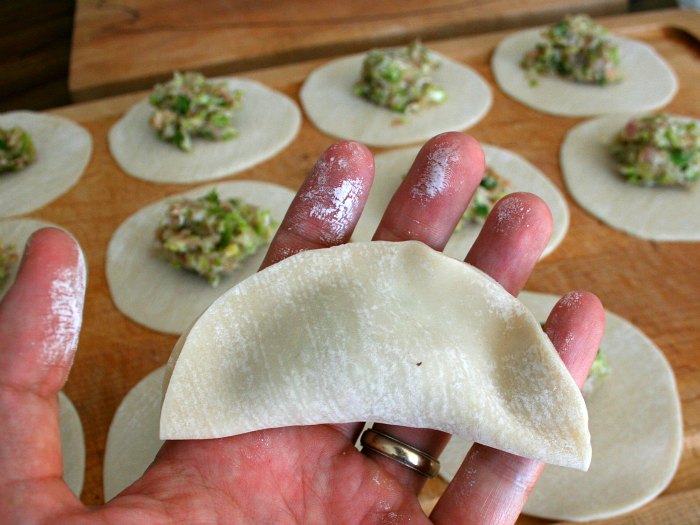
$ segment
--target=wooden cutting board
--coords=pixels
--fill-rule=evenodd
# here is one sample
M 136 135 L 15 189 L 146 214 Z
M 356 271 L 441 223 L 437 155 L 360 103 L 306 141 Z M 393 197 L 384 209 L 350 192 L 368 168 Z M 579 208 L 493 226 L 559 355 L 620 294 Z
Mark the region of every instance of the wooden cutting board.
M 623 13 L 627 6 L 627 0 L 527 0 L 516 2 L 509 0 L 406 0 L 338 2 L 334 0 L 322 0 L 311 3 L 304 0 L 245 2 L 206 0 L 183 2 L 176 0 L 121 0 L 117 2 L 77 0 L 69 78 L 69 88 L 74 101 L 82 101 L 149 87 L 156 81 L 164 80 L 175 68 L 199 70 L 209 75 L 244 71 L 327 56 L 362 51 L 371 46 L 403 44 L 418 36 L 424 39 L 445 38 L 496 30 L 550 22 L 569 12 L 585 12 L 596 16 Z
M 572 289 L 588 289 L 599 296 L 607 308 L 635 323 L 661 348 L 675 370 L 684 412 L 685 445 L 679 471 L 665 494 L 643 509 L 610 523 L 700 523 L 700 331 L 697 324 L 700 317 L 700 243 L 642 241 L 607 227 L 573 203 L 564 186 L 558 160 L 559 145 L 567 131 L 583 120 L 541 114 L 506 97 L 495 85 L 489 66 L 490 54 L 506 32 L 429 43 L 430 47 L 477 70 L 493 86 L 494 104 L 489 114 L 469 132 L 483 142 L 514 150 L 539 167 L 565 194 L 571 211 L 571 229 L 559 248 L 540 263 L 525 287 L 530 290 L 560 294 Z M 142 92 L 54 110 L 83 124 L 94 137 L 94 154 L 86 172 L 76 187 L 54 202 L 31 215 L 69 228 L 81 243 L 87 256 L 89 276 L 83 333 L 72 373 L 65 389 L 75 403 L 86 429 L 87 471 L 82 500 L 87 504 L 102 503 L 102 462 L 108 425 L 122 397 L 144 376 L 165 362 L 177 338 L 144 329 L 118 312 L 111 300 L 105 277 L 105 252 L 112 233 L 125 218 L 150 202 L 186 189 L 183 185 L 157 185 L 131 178 L 122 172 L 109 154 L 107 143 L 108 130 L 129 106 L 146 95 Z M 679 92 L 667 110 L 700 118 L 700 14 L 673 10 L 615 17 L 602 20 L 613 32 L 649 43 L 672 65 L 681 80 Z M 298 138 L 278 156 L 235 177 L 273 182 L 296 190 L 318 156 L 334 140 L 318 131 L 305 118 Z M 317 60 L 252 72 L 248 75 L 281 91 L 298 101 L 299 87 L 310 72 L 326 61 Z M 446 485 L 436 479 L 426 489 L 422 499 L 429 507 Z M 537 519 L 522 517 L 520 523 L 543 523 Z

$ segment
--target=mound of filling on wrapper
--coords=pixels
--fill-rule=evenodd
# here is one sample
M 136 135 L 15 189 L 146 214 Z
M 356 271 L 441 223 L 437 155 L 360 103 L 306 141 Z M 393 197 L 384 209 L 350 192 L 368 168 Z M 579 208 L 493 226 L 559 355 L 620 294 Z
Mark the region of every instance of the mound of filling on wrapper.
M 469 222 L 483 223 L 488 215 L 495 205 L 497 201 L 506 195 L 511 184 L 509 180 L 495 172 L 491 167 L 487 166 L 486 170 L 479 185 L 476 190 L 468 207 L 456 227 L 456 231 L 459 231 Z
M 23 215 L 39 209 L 69 190 L 80 178 L 90 159 L 92 148 L 92 139 L 89 132 L 74 122 L 63 117 L 30 111 L 13 111 L 0 114 L 0 218 Z
M 562 144 L 560 151 L 562 174 L 572 197 L 585 209 L 612 227 L 645 239 L 664 241 L 700 241 L 700 193 L 694 188 L 684 190 L 682 185 L 647 187 L 656 178 L 654 166 L 670 166 L 674 164 L 672 154 L 653 148 L 642 154 L 638 164 L 633 155 L 629 169 L 632 177 L 639 180 L 630 181 L 619 173 L 619 168 L 610 153 L 611 145 L 617 141 L 621 130 L 637 117 L 628 113 L 603 117 L 584 122 L 569 130 Z M 635 152 L 636 146 L 630 144 L 628 152 Z M 698 126 L 697 119 L 680 117 L 694 122 Z M 679 155 L 678 160 L 684 164 L 685 160 Z M 653 161 L 650 166 L 644 165 L 649 161 Z M 641 181 L 642 173 L 647 181 Z
M 18 261 L 18 255 L 14 245 L 8 244 L 3 244 L 0 240 L 0 286 L 4 285 L 10 274 L 12 269 L 14 268 Z
M 182 150 L 187 151 L 192 150 L 192 137 L 199 137 L 214 141 L 228 140 L 234 138 L 238 133 L 233 124 L 234 114 L 241 108 L 242 90 L 230 89 L 226 81 L 208 81 L 201 73 L 192 72 L 180 73 L 175 71 L 173 79 L 166 83 L 156 85 L 150 97 L 150 103 L 156 108 L 149 122 L 161 140 L 172 143 Z
M 440 66 L 440 62 L 429 54 L 429 50 L 418 41 L 415 41 L 405 48 L 382 50 L 371 50 L 366 56 L 362 65 L 361 77 L 355 85 L 354 93 L 378 105 L 400 113 L 408 113 L 417 112 L 423 107 L 444 102 L 447 96 L 445 90 L 433 82 L 431 73 Z
M 20 127 L 14 127 L 7 129 L 0 128 L 0 174 L 6 172 L 19 172 L 35 161 L 36 157 L 36 152 L 31 137 L 25 130 Z
M 614 142 L 610 147 L 610 152 L 618 167 L 618 171 L 629 183 L 641 186 L 677 186 L 688 187 L 697 182 L 700 177 L 700 127 L 696 120 L 675 117 L 662 113 L 660 114 L 631 119 L 617 135 Z
M 309 118 L 322 132 L 340 138 L 360 141 L 368 145 L 385 147 L 424 141 L 437 134 L 450 130 L 461 130 L 473 125 L 487 113 L 492 101 L 492 95 L 488 83 L 474 71 L 467 66 L 420 46 L 408 49 L 404 48 L 372 51 L 369 55 L 355 55 L 331 61 L 312 72 L 307 78 L 300 92 L 300 99 Z
M 295 103 L 286 96 L 255 81 L 231 76 L 210 81 L 216 86 L 215 94 L 195 95 L 184 92 L 184 88 L 175 87 L 164 94 L 157 93 L 136 103 L 109 131 L 109 150 L 122 169 L 130 175 L 145 180 L 162 183 L 169 182 L 188 184 L 225 177 L 249 168 L 275 155 L 290 143 L 299 130 L 301 115 Z M 163 108 L 154 110 L 153 98 L 166 104 Z M 242 105 L 237 101 L 241 92 L 245 94 Z M 150 125 L 156 124 L 156 132 Z
M 587 15 L 567 15 L 563 20 L 542 32 L 543 41 L 537 43 L 535 48 L 525 53 L 520 66 L 525 69 L 532 85 L 536 85 L 538 75 L 553 74 L 578 82 L 602 85 L 622 80 L 619 68 L 619 47 L 607 38 L 607 29 L 596 23 Z
M 204 196 L 196 199 L 182 198 L 171 203 L 156 232 L 156 249 L 159 255 L 169 261 L 175 267 L 194 272 L 206 278 L 212 286 L 217 286 L 223 275 L 227 275 L 240 266 L 240 262 L 254 253 L 269 242 L 277 223 L 273 220 L 270 212 L 246 203 L 239 199 L 229 199 L 221 200 L 215 189 Z

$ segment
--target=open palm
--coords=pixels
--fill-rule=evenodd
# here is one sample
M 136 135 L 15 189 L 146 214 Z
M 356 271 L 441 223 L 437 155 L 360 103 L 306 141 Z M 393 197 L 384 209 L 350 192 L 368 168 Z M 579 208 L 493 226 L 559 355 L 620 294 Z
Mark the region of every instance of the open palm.
M 513 523 L 542 468 L 539 463 L 476 444 L 429 518 L 423 514 L 416 496 L 426 479 L 393 460 L 353 448 L 363 424 L 325 425 L 265 430 L 223 439 L 167 442 L 143 477 L 102 508 L 85 508 L 63 482 L 56 394 L 67 379 L 79 336 L 86 267 L 75 241 L 59 230 L 45 228 L 30 239 L 17 280 L 0 306 L 0 499 L 0 521 L 15 523 L 246 523 L 257 524 L 446 523 Z M 375 236 L 375 240 L 418 240 L 440 251 L 445 245 L 485 170 L 483 154 L 475 140 L 458 133 L 445 133 L 427 142 L 389 205 Z M 347 243 L 364 206 L 374 174 L 373 157 L 363 145 L 341 141 L 324 152 L 297 195 L 271 245 L 263 266 L 270 265 L 296 252 Z M 518 193 L 503 198 L 489 217 L 466 261 L 489 273 L 514 295 L 521 290 L 546 244 L 551 231 L 551 217 L 545 204 L 533 195 Z M 599 301 L 588 293 L 575 293 L 556 304 L 545 329 L 580 387 L 583 383 L 602 336 L 603 312 Z M 384 432 L 438 457 L 450 436 L 434 430 L 375 425 Z

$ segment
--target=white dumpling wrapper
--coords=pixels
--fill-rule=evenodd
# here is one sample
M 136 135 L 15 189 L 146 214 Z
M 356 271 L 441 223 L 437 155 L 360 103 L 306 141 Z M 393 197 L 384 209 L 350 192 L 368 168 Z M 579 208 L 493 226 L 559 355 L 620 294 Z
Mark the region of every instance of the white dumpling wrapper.
M 431 56 L 440 62 L 440 67 L 431 74 L 433 81 L 447 92 L 447 98 L 445 102 L 424 108 L 417 112 L 404 115 L 372 103 L 353 93 L 353 86 L 360 76 L 365 55 L 356 55 L 332 61 L 311 73 L 305 82 L 300 93 L 301 102 L 310 120 L 323 132 L 339 138 L 359 141 L 372 146 L 394 146 L 422 142 L 441 132 L 460 130 L 473 126 L 486 115 L 492 104 L 492 94 L 489 85 L 478 73 L 467 66 L 432 51 Z
M 532 314 L 496 282 L 473 267 L 434 251 L 417 241 L 357 243 L 300 253 L 257 273 L 220 297 L 180 339 L 173 352 L 166 375 L 160 427 L 160 439 L 191 439 L 216 438 L 282 426 L 371 421 L 435 429 L 463 436 L 512 453 L 563 466 L 587 469 L 591 453 L 585 404 L 578 388 Z
M 103 463 L 103 487 L 105 501 L 109 501 L 142 476 L 154 459 L 164 442 L 159 439 L 159 423 L 162 395 L 162 387 L 165 365 L 150 373 L 128 392 L 117 409 L 109 427 Z
M 548 243 L 542 253 L 542 257 L 549 255 L 564 239 L 570 223 L 568 206 L 564 197 L 551 180 L 535 166 L 519 155 L 511 151 L 491 145 L 482 144 L 487 166 L 512 183 L 507 192 L 530 192 L 542 198 L 550 209 L 553 221 L 553 230 Z M 420 149 L 419 147 L 411 147 L 380 154 L 375 157 L 376 175 L 365 208 L 353 234 L 353 241 L 367 241 L 371 240 L 391 199 L 408 172 Z M 459 260 L 463 260 L 478 236 L 483 225 L 475 222 L 467 222 L 460 231 L 454 232 L 444 249 L 444 253 Z
M 92 137 L 86 129 L 74 122 L 62 117 L 30 111 L 12 111 L 0 115 L 0 127 L 4 128 L 21 127 L 29 134 L 36 150 L 36 160 L 18 173 L 0 173 L 0 217 L 9 217 L 29 213 L 41 208 L 61 196 L 76 184 L 84 172 L 92 153 Z
M 295 195 L 292 190 L 275 184 L 244 180 L 234 180 L 195 188 L 157 201 L 139 210 L 124 221 L 113 234 L 108 246 L 106 258 L 106 276 L 112 298 L 118 309 L 130 319 L 151 329 L 166 333 L 181 334 L 223 291 L 255 273 L 263 261 L 267 249 L 264 245 L 252 255 L 241 261 L 240 266 L 228 275 L 223 276 L 218 288 L 210 286 L 204 278 L 194 273 L 175 268 L 153 250 L 156 228 L 167 210 L 169 203 L 182 198 L 199 198 L 216 189 L 221 199 L 235 198 L 269 211 L 276 223 L 281 223 Z
M 534 48 L 537 42 L 542 40 L 541 33 L 544 28 L 516 32 L 502 41 L 493 53 L 491 64 L 494 77 L 500 88 L 511 97 L 528 106 L 545 113 L 564 116 L 587 116 L 623 112 L 648 111 L 662 107 L 671 101 L 678 89 L 678 81 L 674 72 L 664 59 L 651 46 L 635 40 L 610 35 L 610 41 L 619 46 L 620 60 L 620 69 L 624 79 L 620 82 L 602 86 L 576 82 L 553 75 L 538 75 L 536 85 L 531 85 L 525 70 L 519 66 L 525 52 Z
M 553 466 L 547 466 L 524 507 L 523 513 L 550 519 L 581 522 L 615 517 L 640 507 L 661 493 L 670 482 L 677 468 L 683 447 L 681 405 L 672 368 L 658 347 L 636 327 L 621 317 L 606 311 L 606 332 L 600 345 L 610 367 L 610 374 L 598 384 L 586 401 L 589 410 L 591 439 L 593 454 L 590 469 L 585 473 Z M 471 444 L 455 436 L 440 456 L 441 466 L 440 475 L 450 482 L 459 468 Z M 557 301 L 557 296 L 524 291 L 518 298 L 543 322 Z
M 561 146 L 560 157 L 564 180 L 573 198 L 585 209 L 611 227 L 643 239 L 662 241 L 700 241 L 700 183 L 689 188 L 671 187 L 646 187 L 630 184 L 618 173 L 615 161 L 608 151 L 617 134 L 629 120 L 638 115 L 626 114 L 601 117 L 581 123 L 568 132 Z
M 184 152 L 173 144 L 160 140 L 148 122 L 155 108 L 145 99 L 136 104 L 110 129 L 109 136 L 110 151 L 121 168 L 129 174 L 137 178 L 158 183 L 194 183 L 218 179 L 250 168 L 274 156 L 290 144 L 298 132 L 301 124 L 301 114 L 296 104 L 284 94 L 273 90 L 256 81 L 240 78 L 224 78 L 231 89 L 239 89 L 243 91 L 241 110 L 234 115 L 233 123 L 239 134 L 231 140 L 211 141 L 194 137 L 192 151 Z

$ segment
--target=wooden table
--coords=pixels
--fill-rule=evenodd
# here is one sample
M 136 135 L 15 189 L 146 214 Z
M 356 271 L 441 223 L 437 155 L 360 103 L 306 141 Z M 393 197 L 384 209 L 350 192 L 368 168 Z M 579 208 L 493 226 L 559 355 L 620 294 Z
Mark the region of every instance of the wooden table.
M 429 43 L 430 47 L 479 71 L 494 89 L 494 106 L 484 120 L 469 131 L 479 140 L 515 151 L 534 163 L 565 193 L 571 212 L 571 229 L 559 248 L 540 263 L 525 287 L 530 290 L 560 294 L 573 289 L 588 289 L 599 296 L 607 308 L 635 323 L 662 349 L 675 370 L 684 412 L 685 444 L 680 469 L 663 496 L 633 514 L 609 522 L 614 524 L 649 523 L 700 524 L 700 331 L 697 324 L 700 317 L 700 243 L 642 241 L 605 226 L 578 206 L 566 193 L 558 161 L 559 146 L 567 131 L 583 120 L 540 114 L 506 97 L 495 85 L 488 62 L 494 47 L 507 33 L 501 32 Z M 158 185 L 131 178 L 121 171 L 108 152 L 107 131 L 130 105 L 145 95 L 138 93 L 63 108 L 53 111 L 82 123 L 94 137 L 94 155 L 78 186 L 32 215 L 68 228 L 82 244 L 87 257 L 89 276 L 83 332 L 73 370 L 65 389 L 76 405 L 86 430 L 87 470 L 82 500 L 88 505 L 102 502 L 102 462 L 108 425 L 121 399 L 142 377 L 164 363 L 177 339 L 137 325 L 118 312 L 110 298 L 105 275 L 105 252 L 112 233 L 124 219 L 148 203 L 185 189 L 185 185 Z M 668 107 L 669 111 L 700 118 L 700 14 L 672 10 L 614 17 L 602 21 L 616 33 L 650 43 L 668 60 L 680 78 L 680 91 Z M 299 136 L 288 148 L 274 158 L 235 177 L 273 182 L 296 190 L 320 153 L 333 141 L 304 119 Z M 299 88 L 308 74 L 326 60 L 316 60 L 253 72 L 248 75 L 283 92 L 298 101 Z M 445 487 L 441 480 L 432 481 L 422 496 L 429 505 Z M 522 517 L 520 523 L 543 523 L 537 519 Z
M 427 39 L 445 38 L 553 21 L 568 12 L 586 12 L 593 15 L 622 13 L 627 8 L 627 0 L 527 0 L 516 2 L 509 0 L 407 0 L 339 2 L 332 0 L 315 1 L 291 0 L 283 2 L 241 2 L 210 0 L 183 2 L 176 0 L 120 0 L 112 2 L 77 0 L 69 79 L 69 89 L 74 100 L 81 101 L 147 88 L 171 75 L 173 70 L 198 70 L 209 75 L 238 72 L 333 55 L 362 51 L 371 46 L 403 44 L 418 36 Z

